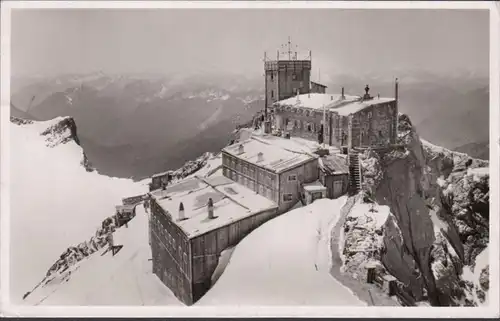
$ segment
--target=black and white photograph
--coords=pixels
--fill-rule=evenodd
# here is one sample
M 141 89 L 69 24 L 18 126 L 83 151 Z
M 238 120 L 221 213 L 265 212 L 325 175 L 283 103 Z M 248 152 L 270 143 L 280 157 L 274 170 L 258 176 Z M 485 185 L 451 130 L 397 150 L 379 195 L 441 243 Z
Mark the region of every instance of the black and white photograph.
M 6 1 L 2 3 L 1 220 L 1 314 L 8 316 L 46 316 L 108 313 L 131 316 L 132 308 L 149 308 L 157 315 L 212 315 L 235 314 L 254 316 L 258 310 L 267 315 L 408 316 L 499 316 L 498 227 L 499 15 L 499 2 L 282 2 L 192 2 L 144 1 L 40 2 Z

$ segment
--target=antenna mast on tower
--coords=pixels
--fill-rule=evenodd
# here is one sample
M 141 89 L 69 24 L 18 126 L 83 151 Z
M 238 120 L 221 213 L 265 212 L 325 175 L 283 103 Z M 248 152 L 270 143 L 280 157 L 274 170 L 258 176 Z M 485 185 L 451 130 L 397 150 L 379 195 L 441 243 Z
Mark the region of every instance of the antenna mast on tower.
M 282 44 L 281 47 L 282 49 L 283 47 L 283 51 L 279 52 L 279 53 L 284 55 L 288 55 L 288 60 L 298 60 L 297 45 L 294 45 L 291 40 L 291 39 L 290 35 L 286 44 Z

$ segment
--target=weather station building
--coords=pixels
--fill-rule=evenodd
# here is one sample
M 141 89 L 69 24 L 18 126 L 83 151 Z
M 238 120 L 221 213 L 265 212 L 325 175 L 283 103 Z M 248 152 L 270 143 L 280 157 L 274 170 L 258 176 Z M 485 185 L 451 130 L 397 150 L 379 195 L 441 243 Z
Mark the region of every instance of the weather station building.
M 395 98 L 381 98 L 378 94 L 375 98 L 369 93 L 370 87 L 366 85 L 364 95 L 346 95 L 343 87 L 340 94 L 326 94 L 326 86 L 319 83 L 311 81 L 312 55 L 311 51 L 305 59 L 298 59 L 298 52 L 292 52 L 292 46 L 289 40 L 288 45 L 287 59 L 282 59 L 279 50 L 275 61 L 264 56 L 265 82 L 265 114 L 267 121 L 265 129 L 267 133 L 271 133 L 272 129 L 292 135 L 320 141 L 338 148 L 345 153 L 354 148 L 362 148 L 380 146 L 389 146 L 396 143 L 398 116 L 398 84 L 396 78 L 395 89 Z
M 264 60 L 265 82 L 264 131 L 222 149 L 222 172 L 204 177 L 194 177 L 170 185 L 170 171 L 152 177 L 150 199 L 151 209 L 149 229 L 153 261 L 153 271 L 173 292 L 183 303 L 191 305 L 204 295 L 212 285 L 212 277 L 223 251 L 235 245 L 252 231 L 267 221 L 289 210 L 299 202 L 308 204 L 319 198 L 336 198 L 346 193 L 349 188 L 355 185 L 359 188 L 362 177 L 356 150 L 361 148 L 386 147 L 396 143 L 398 110 L 397 103 L 398 85 L 396 80 L 394 98 L 371 97 L 368 85 L 363 96 L 349 96 L 344 94 L 344 88 L 340 95 L 326 94 L 326 86 L 316 82 L 311 82 L 311 51 L 307 59 L 299 60 L 297 54 L 292 55 L 290 40 L 287 60 L 280 59 L 279 50 L 276 61 Z

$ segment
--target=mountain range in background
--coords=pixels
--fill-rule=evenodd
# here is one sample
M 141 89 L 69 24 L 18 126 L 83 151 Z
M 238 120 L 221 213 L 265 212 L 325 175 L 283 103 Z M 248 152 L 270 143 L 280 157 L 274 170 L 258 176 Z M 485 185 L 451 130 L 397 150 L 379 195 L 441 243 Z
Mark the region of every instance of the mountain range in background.
M 229 142 L 231 134 L 237 125 L 249 122 L 264 106 L 264 82 L 262 76 L 248 77 L 238 75 L 190 74 L 154 75 L 150 74 L 114 75 L 98 72 L 81 75 L 73 74 L 54 77 L 38 76 L 34 77 L 12 78 L 11 114 L 16 117 L 38 120 L 48 120 L 60 116 L 72 116 L 76 122 L 81 145 L 93 166 L 102 174 L 118 177 L 130 177 L 138 180 L 158 172 L 176 168 L 206 152 L 217 152 Z M 489 159 L 489 84 L 487 78 L 482 78 L 470 73 L 460 73 L 445 76 L 423 71 L 398 72 L 400 87 L 400 111 L 409 115 L 423 138 L 442 146 L 468 153 L 472 156 Z M 326 92 L 337 93 L 343 86 L 348 94 L 361 95 L 366 84 L 370 86 L 372 95 L 394 97 L 394 78 L 372 74 L 360 76 L 329 74 L 322 71 L 322 82 L 329 87 Z

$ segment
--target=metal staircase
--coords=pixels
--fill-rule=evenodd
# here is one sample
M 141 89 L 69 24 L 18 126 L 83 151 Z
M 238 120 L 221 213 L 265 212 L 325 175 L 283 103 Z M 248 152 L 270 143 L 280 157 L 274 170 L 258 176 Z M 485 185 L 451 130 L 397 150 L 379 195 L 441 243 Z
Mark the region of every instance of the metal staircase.
M 358 152 L 354 150 L 350 150 L 349 153 L 349 184 L 351 192 L 351 193 L 355 194 L 359 192 L 361 189 L 362 176 L 360 163 L 359 160 L 359 154 Z

